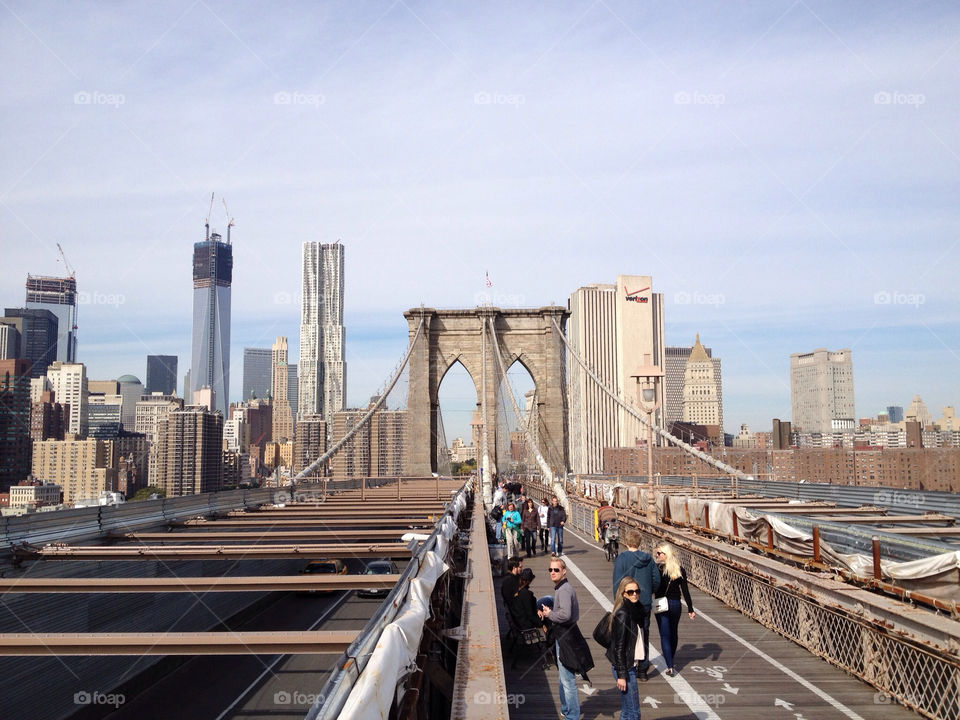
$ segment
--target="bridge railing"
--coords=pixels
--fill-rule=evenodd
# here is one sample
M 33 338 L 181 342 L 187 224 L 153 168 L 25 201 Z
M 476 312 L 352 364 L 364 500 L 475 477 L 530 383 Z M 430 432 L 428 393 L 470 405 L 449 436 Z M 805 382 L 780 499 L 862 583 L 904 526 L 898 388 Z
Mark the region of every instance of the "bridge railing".
M 623 523 L 637 528 L 641 533 L 641 548 L 650 551 L 658 544 L 667 541 L 674 545 L 680 564 L 688 570 L 688 577 L 697 587 L 831 663 L 863 679 L 877 689 L 880 703 L 892 699 L 930 719 L 960 718 L 960 623 L 929 611 L 904 611 L 909 605 L 853 587 L 831 588 L 828 581 L 751 551 L 697 536 L 689 531 L 650 522 L 633 512 L 628 502 L 622 506 Z M 608 501 L 602 492 L 599 497 L 584 497 L 571 487 L 570 500 L 573 512 L 568 525 L 591 537 L 594 532 L 594 509 Z M 599 484 L 594 483 L 586 487 L 595 495 Z
M 315 703 L 306 716 L 307 720 L 334 720 L 341 716 L 386 629 L 408 608 L 412 582 L 423 574 L 436 574 L 438 562 L 442 568 L 456 524 L 456 517 L 467 504 L 467 494 L 472 484 L 468 480 L 450 500 L 429 537 L 422 543 L 392 590 L 354 641 L 339 659 L 333 673 L 318 695 Z M 392 699 L 395 695 L 395 689 L 405 669 L 397 667 L 393 678 L 377 675 L 376 685 L 382 690 L 389 689 L 388 697 Z M 430 583 L 430 590 L 436 580 L 435 575 Z

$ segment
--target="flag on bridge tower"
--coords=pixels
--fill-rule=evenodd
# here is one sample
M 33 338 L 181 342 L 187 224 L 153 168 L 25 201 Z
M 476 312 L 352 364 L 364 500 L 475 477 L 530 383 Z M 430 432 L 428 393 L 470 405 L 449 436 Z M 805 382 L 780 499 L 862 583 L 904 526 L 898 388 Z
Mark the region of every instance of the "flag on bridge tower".
M 487 272 L 485 273 L 486 277 L 485 281 L 486 287 L 492 287 L 492 283 L 489 277 L 489 273 Z

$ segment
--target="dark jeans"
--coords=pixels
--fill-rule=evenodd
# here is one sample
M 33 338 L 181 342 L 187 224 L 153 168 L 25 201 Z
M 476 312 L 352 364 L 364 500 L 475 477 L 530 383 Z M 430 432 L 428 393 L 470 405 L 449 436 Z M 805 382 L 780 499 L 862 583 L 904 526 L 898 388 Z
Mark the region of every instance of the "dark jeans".
M 644 672 L 648 670 L 650 666 L 649 655 L 649 640 L 650 622 L 652 611 L 651 606 L 641 604 L 642 616 L 640 623 L 641 635 L 643 647 L 643 655 L 642 659 L 638 661 L 637 667 L 640 672 Z
M 668 599 L 669 611 L 656 615 L 661 643 L 661 648 L 667 668 L 674 668 L 674 657 L 677 649 L 678 637 L 678 627 L 682 611 L 681 601 L 677 599 Z
M 636 668 L 632 666 L 629 670 L 626 678 L 627 688 L 625 692 L 620 692 L 621 700 L 621 711 L 620 720 L 640 720 L 641 716 L 637 676 Z M 614 679 L 617 679 L 616 669 L 612 667 L 613 675 Z
M 528 557 L 532 554 L 536 554 L 536 530 L 524 529 L 523 532 L 523 547 Z
M 541 547 L 542 552 L 546 553 L 548 549 L 549 537 L 549 532 L 548 528 L 541 527 L 539 530 L 539 540 Z

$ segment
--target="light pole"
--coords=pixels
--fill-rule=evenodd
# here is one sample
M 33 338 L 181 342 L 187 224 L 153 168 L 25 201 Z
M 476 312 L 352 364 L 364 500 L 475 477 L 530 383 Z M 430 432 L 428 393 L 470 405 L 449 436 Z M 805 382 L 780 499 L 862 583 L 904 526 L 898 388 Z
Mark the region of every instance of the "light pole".
M 644 365 L 636 369 L 630 376 L 636 378 L 638 393 L 638 401 L 641 407 L 647 414 L 647 444 L 648 496 L 652 501 L 653 493 L 653 418 L 655 411 L 661 406 L 661 398 L 658 392 L 658 380 L 664 377 L 665 373 L 660 367 L 651 363 L 650 354 L 644 354 Z

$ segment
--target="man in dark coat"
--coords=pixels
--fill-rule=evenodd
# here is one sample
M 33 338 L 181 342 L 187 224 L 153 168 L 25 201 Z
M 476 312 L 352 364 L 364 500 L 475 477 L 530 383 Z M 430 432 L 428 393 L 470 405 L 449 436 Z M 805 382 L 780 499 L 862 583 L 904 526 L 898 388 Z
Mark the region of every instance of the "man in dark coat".
M 559 690 L 561 709 L 564 720 L 580 720 L 580 707 L 575 672 L 584 675 L 595 666 L 588 646 L 577 624 L 579 617 L 579 605 L 575 591 L 566 578 L 566 566 L 561 558 L 552 558 L 549 567 L 550 576 L 555 584 L 553 599 L 553 609 L 545 605 L 540 614 L 551 621 L 559 672 Z

